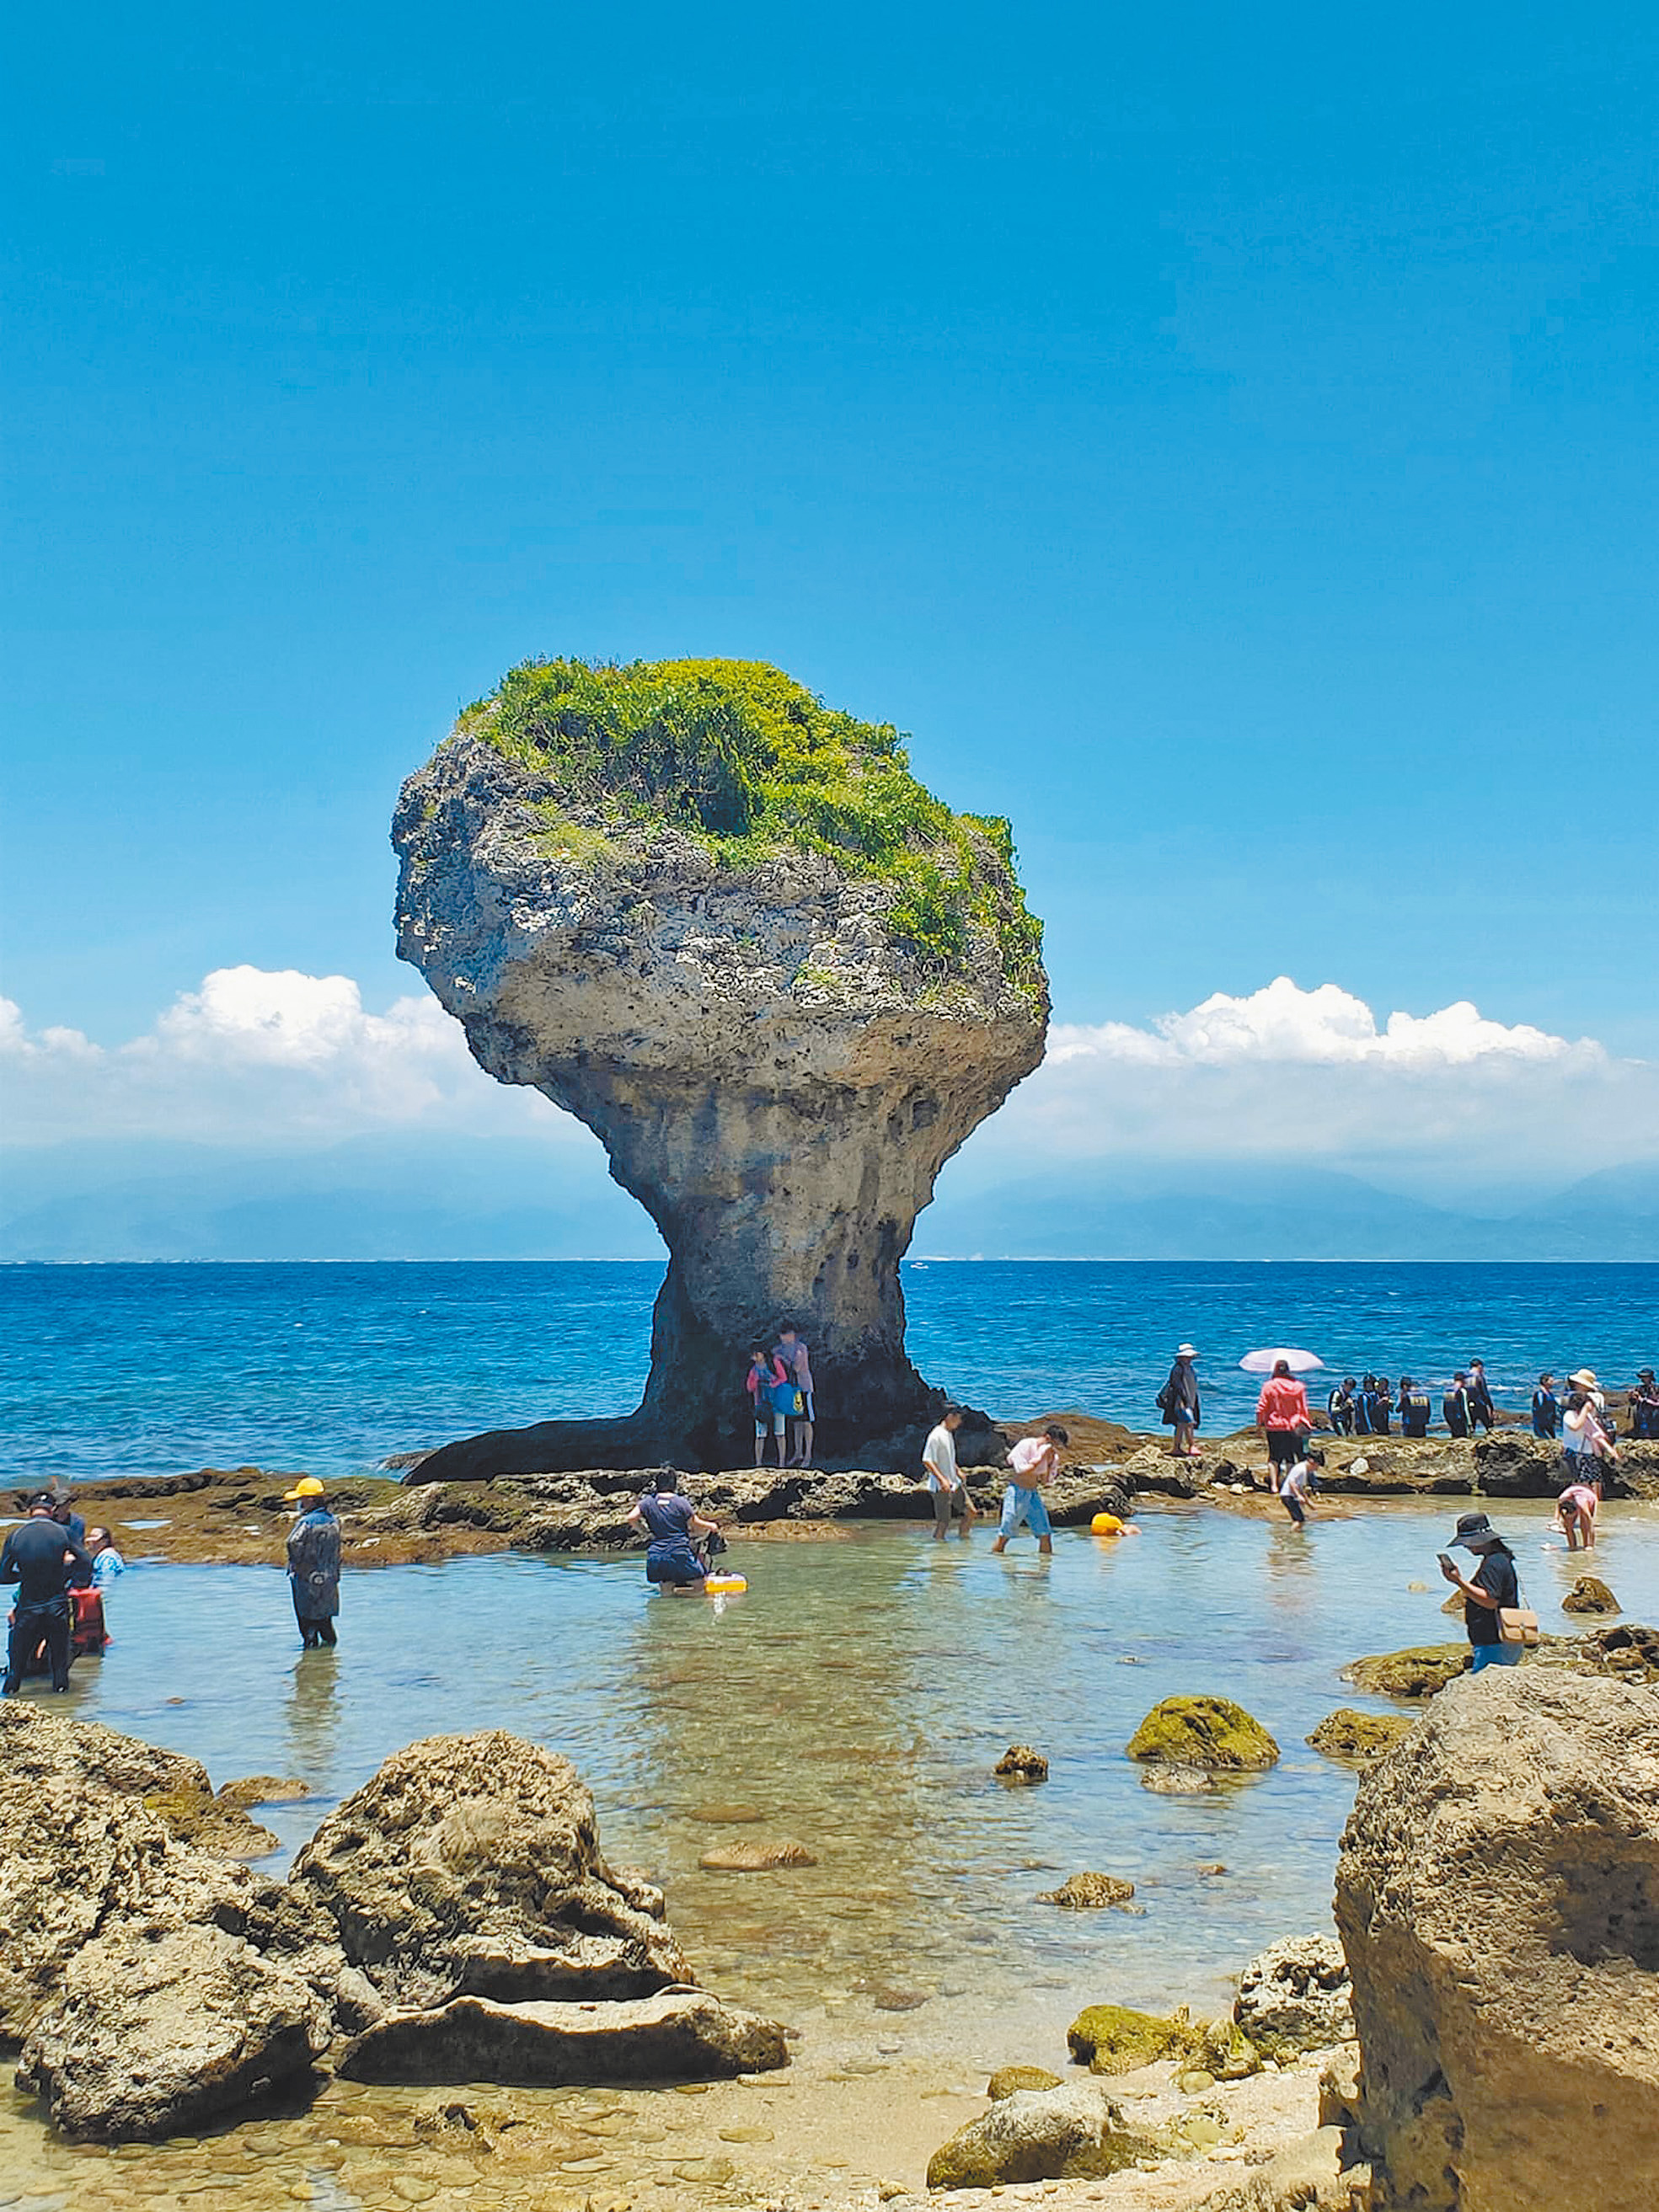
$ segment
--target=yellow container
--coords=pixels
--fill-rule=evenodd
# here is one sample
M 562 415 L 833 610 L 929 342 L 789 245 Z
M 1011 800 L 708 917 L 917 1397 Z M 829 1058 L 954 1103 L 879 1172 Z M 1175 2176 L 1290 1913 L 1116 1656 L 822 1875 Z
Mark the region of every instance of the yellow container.
M 1121 1534 L 1125 1524 L 1119 1517 L 1108 1512 L 1101 1512 L 1093 1516 L 1091 1524 L 1091 1533 L 1097 1535 L 1113 1536 Z
M 745 1577 L 735 1574 L 709 1576 L 705 1579 L 704 1589 L 708 1594 L 715 1595 L 738 1594 L 746 1591 L 748 1585 Z

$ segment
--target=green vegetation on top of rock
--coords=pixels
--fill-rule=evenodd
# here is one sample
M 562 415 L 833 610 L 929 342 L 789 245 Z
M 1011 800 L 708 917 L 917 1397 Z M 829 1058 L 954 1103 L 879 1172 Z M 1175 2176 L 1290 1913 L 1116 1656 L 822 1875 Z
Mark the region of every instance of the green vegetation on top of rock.
M 1230 1699 L 1212 1696 L 1188 1696 L 1166 1698 L 1145 1717 L 1127 1747 L 1129 1756 L 1138 1760 L 1194 1767 L 1206 1771 L 1262 1771 L 1278 1763 L 1280 1749 L 1272 1735 L 1242 1707 Z
M 1005 818 L 953 813 L 913 775 L 901 733 L 833 709 L 781 671 L 761 662 L 702 659 L 610 665 L 568 659 L 525 661 L 459 716 L 453 735 L 480 741 L 549 780 L 558 797 L 538 806 L 549 855 L 580 859 L 601 856 L 609 837 L 645 823 L 667 822 L 705 844 L 722 867 L 740 872 L 789 848 L 830 857 L 848 873 L 894 885 L 890 927 L 915 958 L 945 972 L 962 963 L 976 927 L 992 935 L 1011 986 L 1032 996 L 1041 992 L 1041 925 L 1027 910 L 1016 874 L 1012 830 Z

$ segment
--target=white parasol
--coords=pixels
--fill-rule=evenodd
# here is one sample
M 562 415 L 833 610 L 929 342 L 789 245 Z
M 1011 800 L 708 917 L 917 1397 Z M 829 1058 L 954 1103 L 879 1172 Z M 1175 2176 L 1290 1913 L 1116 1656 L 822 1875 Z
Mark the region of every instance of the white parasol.
M 1238 1364 L 1242 1370 L 1251 1373 L 1271 1374 L 1280 1360 L 1285 1362 L 1292 1373 L 1297 1374 L 1323 1368 L 1326 1364 L 1317 1355 L 1308 1350 L 1286 1346 L 1274 1346 L 1255 1350 L 1246 1354 Z

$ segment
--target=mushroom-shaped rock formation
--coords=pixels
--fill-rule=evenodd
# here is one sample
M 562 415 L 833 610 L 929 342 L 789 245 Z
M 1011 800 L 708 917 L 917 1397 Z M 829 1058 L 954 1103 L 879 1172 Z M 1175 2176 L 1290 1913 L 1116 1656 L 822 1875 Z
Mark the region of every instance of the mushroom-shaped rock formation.
M 1024 906 L 1007 823 L 954 813 L 916 782 L 896 732 L 829 709 L 781 672 L 757 662 L 690 661 L 605 667 L 560 660 L 523 665 L 462 716 L 432 761 L 405 783 L 397 814 L 398 948 L 465 1027 L 473 1056 L 500 1080 L 533 1086 L 587 1123 L 607 1147 L 614 1178 L 652 1214 L 671 1255 L 653 1319 L 651 1373 L 641 1407 L 622 1420 L 548 1423 L 446 1446 L 414 1471 L 416 1480 L 665 1462 L 714 1468 L 747 1455 L 744 1387 L 750 1352 L 792 1319 L 810 1346 L 821 1455 L 843 1455 L 927 1413 L 932 1395 L 906 1357 L 899 1265 L 941 1166 L 1042 1057 L 1048 1002 L 1037 926 Z

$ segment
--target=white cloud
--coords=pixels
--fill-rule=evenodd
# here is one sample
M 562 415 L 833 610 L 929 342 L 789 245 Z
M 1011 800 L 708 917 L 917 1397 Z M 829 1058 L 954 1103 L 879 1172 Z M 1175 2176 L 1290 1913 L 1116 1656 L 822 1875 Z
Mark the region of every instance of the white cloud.
M 1224 1066 L 1248 1063 L 1356 1065 L 1425 1072 L 1495 1060 L 1604 1066 L 1607 1057 L 1601 1047 L 1588 1038 L 1574 1043 L 1525 1024 L 1509 1026 L 1482 1018 L 1473 1003 L 1463 1000 L 1421 1018 L 1396 1011 L 1380 1031 L 1370 1007 L 1332 983 L 1306 992 L 1283 975 L 1246 998 L 1217 993 L 1185 1013 L 1164 1014 L 1147 1030 L 1118 1023 L 1087 1027 L 1058 1024 L 1051 1032 L 1048 1063 L 1054 1066 L 1083 1060 L 1117 1060 L 1133 1065 Z
M 155 1136 L 238 1144 L 331 1140 L 375 1128 L 448 1127 L 480 1133 L 572 1131 L 572 1124 L 538 1093 L 497 1085 L 472 1062 L 460 1027 L 427 994 L 397 999 L 382 1014 L 368 1012 L 354 980 L 242 966 L 216 970 L 162 1013 L 148 1033 L 114 1048 L 100 1047 L 76 1030 L 52 1027 L 31 1035 L 15 1004 L 0 999 L 0 1066 L 5 1071 L 8 1138 L 16 1143 Z
M 1147 1024 L 1054 1025 L 1046 1062 L 971 1144 L 957 1180 L 981 1183 L 1029 1175 L 1055 1159 L 1296 1159 L 1490 1179 L 1544 1171 L 1557 1183 L 1602 1165 L 1654 1156 L 1659 1124 L 1659 1066 L 1613 1059 L 1600 1043 L 1486 1019 L 1466 1000 L 1420 1017 L 1395 1012 L 1381 1023 L 1364 1002 L 1331 983 L 1307 991 L 1284 977 L 1245 997 L 1220 994 Z M 581 1148 L 592 1140 L 536 1092 L 496 1084 L 471 1061 L 459 1026 L 424 992 L 369 1012 L 352 979 L 239 966 L 215 970 L 132 1041 L 107 1048 L 63 1027 L 29 1032 L 17 1007 L 0 999 L 0 1067 L 6 1091 L 5 1133 L 14 1145 L 160 1136 L 240 1146 L 325 1143 L 375 1130 L 425 1129 L 477 1137 L 534 1134 Z
M 1559 1180 L 1654 1152 L 1659 1124 L 1659 1066 L 1616 1060 L 1598 1042 L 1486 1019 L 1466 1000 L 1421 1017 L 1393 1012 L 1382 1024 L 1365 1002 L 1331 983 L 1307 991 L 1283 976 L 1247 997 L 1219 994 L 1145 1026 L 1055 1024 L 1045 1063 L 973 1148 L 972 1171 L 981 1180 L 1014 1172 L 1014 1156 L 1297 1159 L 1487 1178 L 1545 1170 Z

